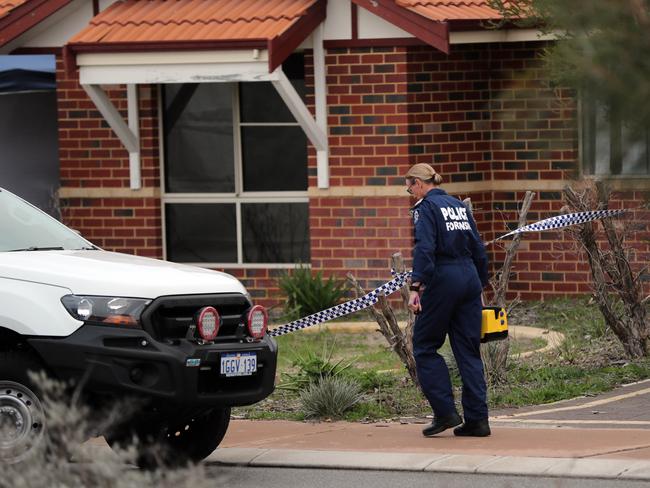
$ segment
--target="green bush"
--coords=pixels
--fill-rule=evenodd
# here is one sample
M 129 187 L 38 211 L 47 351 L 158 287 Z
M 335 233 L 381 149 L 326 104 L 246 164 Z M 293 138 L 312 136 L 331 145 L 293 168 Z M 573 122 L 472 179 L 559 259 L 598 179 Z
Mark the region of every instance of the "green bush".
M 346 294 L 348 287 L 345 281 L 337 280 L 331 276 L 325 281 L 321 270 L 313 276 L 310 267 L 298 265 L 291 274 L 287 273 L 279 278 L 279 288 L 287 295 L 287 302 L 285 308 L 285 312 L 289 320 L 309 315 L 331 307 L 337 305 Z
M 349 410 L 362 399 L 361 389 L 358 383 L 348 378 L 327 376 L 329 377 L 324 377 L 313 383 L 307 388 L 300 393 L 300 399 L 303 411 L 307 418 L 321 417 L 331 417 L 338 418 L 342 417 L 345 412 Z
M 300 391 L 308 388 L 311 384 L 324 378 L 340 376 L 350 368 L 355 359 L 333 361 L 332 358 L 335 346 L 335 340 L 330 343 L 326 341 L 323 345 L 323 349 L 319 355 L 311 350 L 309 350 L 303 355 L 296 354 L 292 360 L 293 366 L 298 368 L 298 372 L 294 373 L 283 373 L 285 379 L 277 388 L 294 391 Z
M 397 380 L 393 374 L 384 373 L 380 373 L 375 370 L 370 369 L 368 370 L 361 370 L 356 368 L 352 368 L 346 371 L 346 377 L 356 380 L 364 392 L 372 392 L 386 388 L 391 388 L 396 384 Z

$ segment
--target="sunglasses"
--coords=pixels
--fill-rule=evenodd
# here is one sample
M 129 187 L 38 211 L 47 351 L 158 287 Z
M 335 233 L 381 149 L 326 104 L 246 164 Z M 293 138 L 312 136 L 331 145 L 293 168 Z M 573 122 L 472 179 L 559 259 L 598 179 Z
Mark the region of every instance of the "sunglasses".
M 417 179 L 415 179 L 412 181 L 414 182 L 409 185 L 408 185 L 406 190 L 408 194 L 413 195 L 413 191 L 412 188 L 415 184 L 417 181 Z

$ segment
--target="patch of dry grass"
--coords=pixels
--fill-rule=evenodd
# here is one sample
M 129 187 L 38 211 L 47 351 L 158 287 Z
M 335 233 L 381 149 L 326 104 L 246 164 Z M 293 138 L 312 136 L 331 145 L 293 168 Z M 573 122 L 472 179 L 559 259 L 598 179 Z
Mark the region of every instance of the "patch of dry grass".
M 103 430 L 113 419 L 123 415 L 125 405 L 108 406 L 100 412 L 92 410 L 78 401 L 75 395 L 69 395 L 69 388 L 42 375 L 33 377 L 42 393 L 45 410 L 45 431 L 42 441 L 34 447 L 23 461 L 3 464 L 0 479 L 0 488 L 106 487 L 115 488 L 139 488 L 143 487 L 172 488 L 187 486 L 194 488 L 219 486 L 219 479 L 208 479 L 203 465 L 193 465 L 178 469 L 142 470 L 134 467 L 138 449 L 135 444 L 111 451 L 106 448 L 90 448 L 84 442 L 91 436 Z

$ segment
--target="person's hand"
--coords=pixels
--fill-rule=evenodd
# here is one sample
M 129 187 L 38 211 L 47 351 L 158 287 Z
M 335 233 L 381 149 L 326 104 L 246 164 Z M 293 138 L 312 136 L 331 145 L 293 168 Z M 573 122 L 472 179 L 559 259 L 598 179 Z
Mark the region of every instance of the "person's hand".
M 422 309 L 420 300 L 419 293 L 415 291 L 410 291 L 408 304 L 408 308 L 416 314 L 418 314 Z

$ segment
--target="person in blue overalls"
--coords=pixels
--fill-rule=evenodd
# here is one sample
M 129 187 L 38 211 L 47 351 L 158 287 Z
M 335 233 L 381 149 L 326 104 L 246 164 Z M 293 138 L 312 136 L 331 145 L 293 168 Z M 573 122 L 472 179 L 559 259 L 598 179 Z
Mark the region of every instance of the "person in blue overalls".
M 410 288 L 409 307 L 417 316 L 413 332 L 413 349 L 418 378 L 423 392 L 433 409 L 434 421 L 422 431 L 424 436 L 433 436 L 453 427 L 456 436 L 490 436 L 484 372 L 480 351 L 482 310 L 481 289 L 488 283 L 487 256 L 472 216 L 464 204 L 438 187 L 442 182 L 442 177 L 428 164 L 420 163 L 411 167 L 406 175 L 407 191 L 419 200 L 412 209 L 415 234 L 412 274 Z M 448 335 L 462 380 L 462 400 L 464 423 L 456 410 L 448 368 L 443 357 L 438 352 Z

